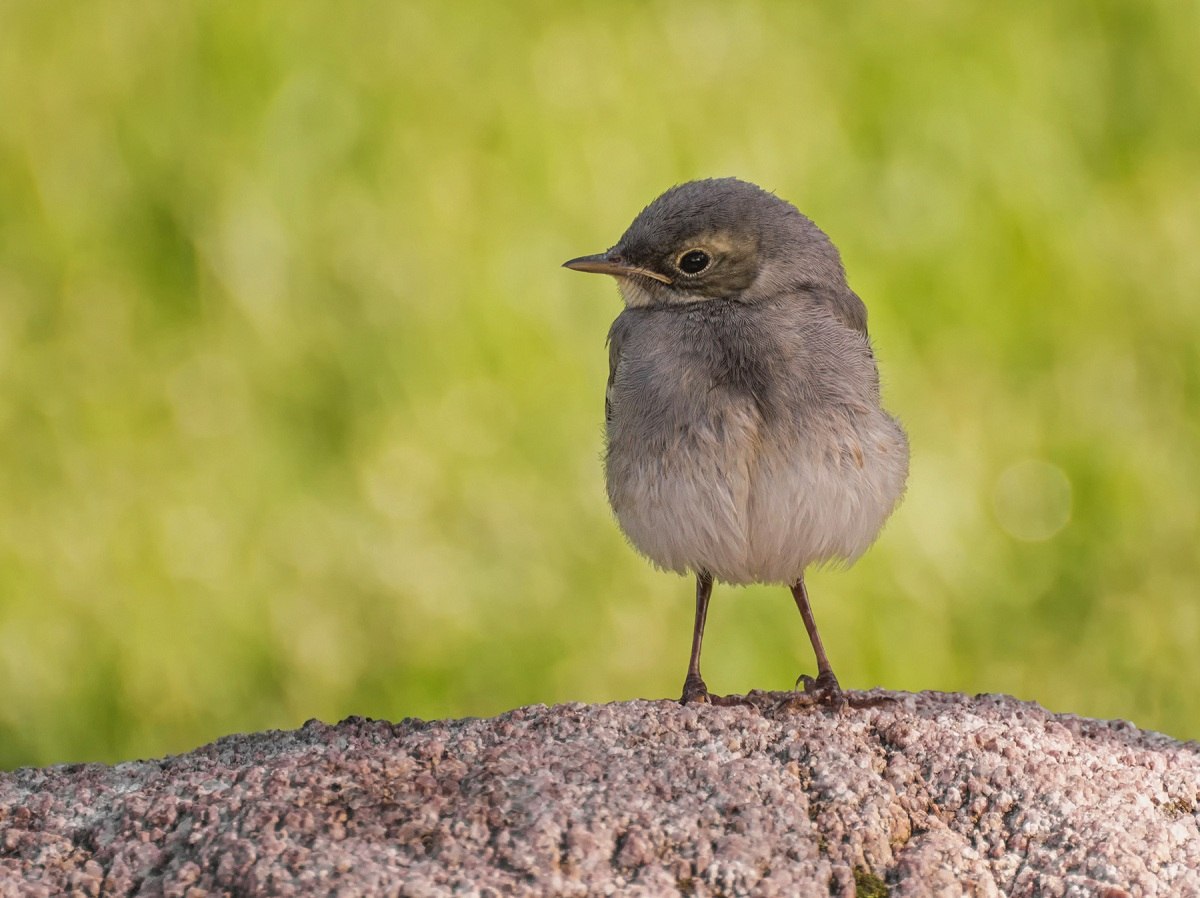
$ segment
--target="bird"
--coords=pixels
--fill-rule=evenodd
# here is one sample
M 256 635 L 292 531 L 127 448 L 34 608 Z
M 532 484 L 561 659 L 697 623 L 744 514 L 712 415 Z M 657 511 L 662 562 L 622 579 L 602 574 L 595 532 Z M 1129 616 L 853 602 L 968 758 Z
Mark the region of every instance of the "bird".
M 800 675 L 794 688 L 824 703 L 843 704 L 845 699 L 818 632 L 804 579 L 811 567 L 852 564 L 873 543 L 905 491 L 910 449 L 904 429 L 881 405 L 879 373 L 867 329 L 867 307 L 848 284 L 840 254 L 826 233 L 792 204 L 757 185 L 735 178 L 712 178 L 677 184 L 645 207 L 611 249 L 563 262 L 565 269 L 613 276 L 625 305 L 608 332 L 609 371 L 605 400 L 605 479 L 608 498 L 618 524 L 632 546 L 659 568 L 696 578 L 695 611 L 690 658 L 680 702 L 714 702 L 700 671 L 702 641 L 713 585 L 777 584 L 789 588 L 802 618 L 817 662 L 817 676 Z

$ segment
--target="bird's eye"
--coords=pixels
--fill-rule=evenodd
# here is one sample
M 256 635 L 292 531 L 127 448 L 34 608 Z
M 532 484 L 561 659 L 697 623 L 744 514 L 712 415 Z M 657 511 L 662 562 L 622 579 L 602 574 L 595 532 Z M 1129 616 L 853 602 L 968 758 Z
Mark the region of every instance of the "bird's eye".
M 682 254 L 677 261 L 677 267 L 686 274 L 697 274 L 703 271 L 710 265 L 711 259 L 708 253 L 702 250 L 696 249 L 692 249 Z

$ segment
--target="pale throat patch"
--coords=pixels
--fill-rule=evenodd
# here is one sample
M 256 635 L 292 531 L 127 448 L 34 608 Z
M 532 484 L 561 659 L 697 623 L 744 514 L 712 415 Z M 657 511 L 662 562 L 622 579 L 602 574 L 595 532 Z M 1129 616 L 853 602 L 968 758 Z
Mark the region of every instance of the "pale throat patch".
M 655 300 L 654 294 L 642 283 L 640 278 L 617 277 L 615 279 L 625 304 L 629 307 L 640 307 L 653 304 Z
M 667 303 L 682 304 L 704 301 L 707 297 L 697 294 L 684 294 L 663 288 L 656 289 L 649 287 L 644 279 L 635 277 L 615 277 L 619 290 L 627 307 L 634 308 Z

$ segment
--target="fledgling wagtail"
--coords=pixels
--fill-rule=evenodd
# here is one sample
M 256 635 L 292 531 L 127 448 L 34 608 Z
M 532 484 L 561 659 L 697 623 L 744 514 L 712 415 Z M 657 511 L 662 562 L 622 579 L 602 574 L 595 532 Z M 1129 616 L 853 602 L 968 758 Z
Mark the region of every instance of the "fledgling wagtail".
M 714 580 L 731 584 L 778 583 L 790 586 L 817 657 L 818 677 L 802 677 L 807 691 L 832 701 L 841 693 L 813 619 L 803 577 L 810 564 L 854 561 L 871 545 L 904 491 L 909 449 L 903 428 L 880 405 L 878 373 L 867 333 L 865 305 L 847 284 L 839 253 L 825 233 L 789 203 L 754 185 L 735 179 L 712 179 L 677 185 L 648 205 L 610 251 L 566 261 L 566 268 L 615 276 L 626 306 L 609 331 L 606 478 L 608 495 L 619 524 L 633 545 L 661 568 L 697 577 L 697 599 L 691 656 L 682 701 L 709 701 L 699 665 L 706 611 Z

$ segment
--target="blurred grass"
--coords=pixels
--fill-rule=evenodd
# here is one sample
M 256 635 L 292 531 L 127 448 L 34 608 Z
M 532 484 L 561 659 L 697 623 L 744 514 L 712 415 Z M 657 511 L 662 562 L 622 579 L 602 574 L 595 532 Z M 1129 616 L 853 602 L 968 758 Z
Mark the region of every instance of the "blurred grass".
M 562 259 L 609 246 L 643 204 L 673 182 L 735 173 L 791 198 L 833 236 L 869 309 L 889 407 L 907 423 L 915 452 L 908 498 L 874 550 L 853 570 L 813 576 L 815 612 L 844 685 L 1010 692 L 1064 711 L 1126 718 L 1183 737 L 1200 738 L 1200 559 L 1196 547 L 1200 513 L 1200 97 L 1193 54 L 1199 7 L 1183 2 L 956 4 L 486 4 L 40 3 L 12 0 L 0 6 L 0 677 L 0 766 L 158 755 L 238 730 L 294 726 L 309 717 L 485 715 L 522 703 L 677 695 L 690 633 L 691 585 L 653 570 L 624 545 L 605 505 L 600 464 L 605 330 L 619 306 L 613 285 L 558 270 Z M 785 687 L 812 664 L 801 626 L 785 591 L 721 589 L 714 602 L 705 654 L 707 681 L 720 692 Z

